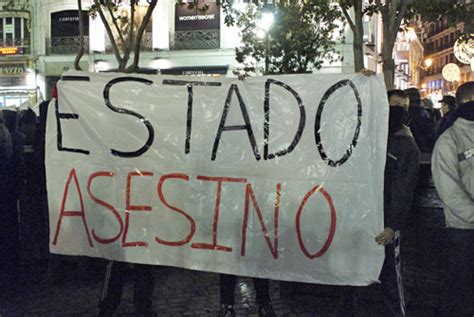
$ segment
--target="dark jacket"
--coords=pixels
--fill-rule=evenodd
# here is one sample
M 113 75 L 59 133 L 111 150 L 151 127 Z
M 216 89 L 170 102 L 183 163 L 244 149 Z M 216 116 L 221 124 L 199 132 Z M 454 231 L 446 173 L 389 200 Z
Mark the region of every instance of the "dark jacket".
M 5 124 L 9 130 L 11 136 L 12 142 L 12 155 L 7 166 L 7 173 L 9 192 L 12 197 L 10 198 L 14 199 L 18 198 L 21 189 L 22 177 L 24 169 L 23 160 L 23 149 L 25 142 L 25 135 L 17 130 L 18 126 L 18 115 L 16 111 L 8 110 L 4 110 L 3 112 Z
M 35 144 L 36 132 L 38 121 L 37 117 L 33 110 L 29 109 L 22 113 L 19 124 L 19 131 L 23 133 L 25 135 L 26 139 L 26 145 L 28 145 L 32 146 Z
M 427 110 L 419 106 L 410 106 L 409 111 L 409 122 L 408 124 L 418 147 L 421 152 L 431 153 L 436 140 L 436 125 L 434 121 L 430 116 Z
M 455 122 L 457 118 L 455 111 L 450 111 L 446 113 L 446 114 L 441 120 L 437 133 L 437 138 L 439 138 L 439 136 Z
M 8 188 L 7 183 L 7 179 L 6 175 L 7 169 L 7 165 L 11 157 L 12 151 L 12 147 L 11 136 L 4 122 L 3 112 L 0 110 L 0 211 L 3 217 L 6 201 L 8 195 L 6 189 Z M 0 229 L 1 230 L 5 229 L 2 226 Z
M 407 126 L 403 126 L 400 130 L 390 135 L 388 139 L 387 158 L 385 169 L 384 194 L 384 207 L 385 227 L 389 227 L 395 230 L 401 229 L 406 223 L 408 218 L 417 181 L 420 157 L 420 153 L 410 130 Z
M 12 160 L 19 160 L 23 150 L 23 146 L 25 142 L 25 135 L 18 131 L 18 116 L 16 111 L 8 110 L 4 110 L 3 113 L 5 123 L 10 133 L 12 140 Z
M 0 173 L 3 173 L 5 171 L 7 162 L 9 161 L 12 155 L 12 139 L 9 131 L 5 124 L 3 117 L 3 111 L 0 111 Z

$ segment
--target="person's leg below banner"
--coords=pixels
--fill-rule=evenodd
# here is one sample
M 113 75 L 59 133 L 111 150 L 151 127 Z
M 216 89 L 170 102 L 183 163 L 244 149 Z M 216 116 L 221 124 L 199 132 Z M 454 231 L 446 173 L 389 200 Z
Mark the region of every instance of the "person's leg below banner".
M 106 267 L 106 271 L 104 281 L 103 289 L 99 305 L 98 317 L 108 317 L 113 315 L 121 301 L 122 293 L 126 275 L 127 275 L 127 263 L 123 262 L 113 261 L 111 260 Z
M 219 317 L 230 317 L 235 316 L 234 307 L 233 309 L 234 301 L 234 294 L 236 283 L 236 276 L 232 275 L 224 274 L 220 274 L 220 310 Z
M 151 265 L 139 264 L 135 264 L 134 271 L 135 278 L 134 291 L 134 304 L 136 316 L 155 316 L 155 312 L 153 310 L 153 295 L 155 283 L 154 276 L 154 272 L 155 266 Z
M 352 317 L 357 316 L 360 309 L 359 306 L 359 301 L 360 293 L 363 287 L 355 286 L 340 286 L 340 298 L 337 309 L 335 315 L 338 317 Z
M 385 258 L 380 277 L 382 292 L 385 304 L 387 305 L 391 313 L 395 316 L 405 316 L 405 307 L 404 294 L 402 282 L 401 271 L 400 244 L 400 232 L 396 231 L 393 243 L 391 243 L 385 246 Z
M 256 294 L 256 301 L 259 307 L 259 317 L 277 317 L 272 306 L 271 303 L 269 284 L 269 280 L 267 279 L 253 278 L 253 282 Z
M 446 282 L 442 298 L 442 316 L 473 316 L 474 314 L 471 307 L 465 307 L 472 302 L 474 279 L 474 230 L 447 228 L 448 250 L 447 249 L 448 263 Z
M 10 287 L 14 287 L 19 285 L 19 274 L 20 270 L 19 253 L 19 227 L 18 218 L 17 201 L 11 197 L 6 200 L 6 204 L 2 208 L 2 221 L 4 225 L 3 232 L 5 237 L 2 242 L 2 247 L 4 248 L 4 252 L 2 252 L 2 257 L 5 262 L 6 266 L 4 269 L 7 277 L 7 285 Z

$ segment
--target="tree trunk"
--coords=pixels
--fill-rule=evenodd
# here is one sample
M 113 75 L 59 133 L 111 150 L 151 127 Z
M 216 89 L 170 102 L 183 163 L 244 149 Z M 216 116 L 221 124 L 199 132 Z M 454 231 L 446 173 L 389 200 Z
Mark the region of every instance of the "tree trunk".
M 76 56 L 74 64 L 74 68 L 77 70 L 82 70 L 80 66 L 80 61 L 85 52 L 84 43 L 84 27 L 83 23 L 82 6 L 82 0 L 78 0 L 78 20 L 79 24 L 80 42 L 80 48 L 78 53 Z
M 119 72 L 122 66 L 124 70 L 125 68 L 126 67 L 121 65 L 124 63 L 124 58 L 121 57 L 119 49 L 115 40 L 113 36 L 113 33 L 111 28 L 101 7 L 100 9 L 100 6 L 98 12 L 102 22 L 104 25 L 108 36 L 111 42 L 113 48 L 114 54 L 119 65 Z M 125 65 L 127 64 L 128 60 L 125 60 Z
M 397 31 L 393 31 L 390 27 L 389 23 L 384 22 L 383 30 L 384 34 L 382 46 L 383 71 L 384 75 L 384 79 L 387 91 L 394 88 L 395 63 L 393 57 L 393 49 L 397 36 L 398 28 L 394 29 Z
M 158 0 L 153 0 L 149 2 L 149 6 L 145 15 L 138 29 L 134 47 L 134 57 L 132 65 L 130 66 L 130 70 L 134 72 L 138 71 L 139 65 L 140 51 L 142 38 L 145 30 L 149 22 L 153 12 L 157 4 Z
M 393 50 L 399 29 L 402 21 L 407 11 L 408 0 L 394 0 L 388 4 L 382 5 L 381 0 L 376 0 L 376 2 L 382 15 L 383 25 L 383 39 L 382 48 L 383 68 L 385 84 L 387 90 L 394 89 L 395 63 L 393 57 Z
M 131 72 L 127 67 L 134 41 L 134 24 L 135 10 L 136 0 L 131 0 L 130 5 L 131 10 L 130 17 L 130 21 L 129 36 L 128 43 L 124 46 L 124 50 L 123 63 L 120 64 L 119 69 L 120 72 L 127 72 L 125 73 Z
M 125 55 L 124 58 L 123 58 L 119 61 L 118 72 L 126 72 L 126 68 L 128 63 L 128 58 L 127 60 Z
M 361 71 L 364 67 L 364 49 L 363 36 L 364 32 L 363 27 L 363 5 L 362 0 L 354 0 L 354 11 L 355 15 L 354 20 L 354 25 L 355 27 L 353 31 L 353 44 L 354 64 L 355 72 Z
M 354 11 L 354 19 L 352 19 L 348 11 L 348 7 L 342 6 L 342 12 L 353 33 L 353 46 L 354 64 L 354 68 L 355 72 L 358 72 L 364 68 L 364 62 L 363 39 L 363 20 L 362 22 L 363 14 L 363 0 L 353 0 L 350 5 Z
M 388 54 L 382 54 L 384 55 L 383 60 L 383 67 L 384 79 L 387 91 L 395 88 L 394 85 L 395 68 L 395 64 L 394 60 L 392 56 Z

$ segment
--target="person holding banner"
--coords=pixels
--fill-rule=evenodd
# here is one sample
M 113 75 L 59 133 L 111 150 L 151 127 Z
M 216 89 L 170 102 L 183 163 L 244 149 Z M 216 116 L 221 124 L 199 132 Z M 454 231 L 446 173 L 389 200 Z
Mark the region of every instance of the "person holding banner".
M 409 99 L 407 94 L 400 90 L 392 90 L 388 92 L 389 108 L 389 130 L 385 171 L 384 190 L 384 215 L 385 229 L 374 238 L 377 244 L 385 246 L 385 258 L 379 279 L 381 283 L 382 292 L 387 312 L 383 315 L 405 316 L 405 307 L 401 275 L 400 258 L 400 231 L 407 221 L 417 181 L 420 154 L 414 138 L 410 130 L 406 125 L 408 118 Z M 342 303 L 337 314 L 343 316 L 353 316 L 357 307 L 359 288 L 347 287 L 343 292 L 341 299 Z
M 220 297 L 221 307 L 219 317 L 231 317 L 235 316 L 234 307 L 233 309 L 234 301 L 234 294 L 236 283 L 237 277 L 234 275 L 220 274 Z M 271 304 L 271 301 L 269 293 L 269 280 L 265 279 L 253 278 L 253 282 L 256 294 L 256 301 L 259 307 L 259 317 L 276 317 L 276 315 Z
M 456 93 L 456 99 L 458 106 L 456 113 L 457 118 L 452 125 L 439 138 L 435 145 L 432 158 L 432 172 L 435 186 L 444 205 L 444 212 L 446 220 L 448 247 L 447 251 L 448 261 L 447 283 L 444 293 L 442 304 L 442 316 L 472 316 L 474 312 L 471 304 L 471 310 L 466 312 L 466 304 L 472 303 L 474 276 L 474 82 L 471 81 L 460 86 Z
M 402 90 L 390 90 L 388 94 L 390 110 L 389 117 L 389 133 L 387 151 L 387 158 L 385 170 L 384 193 L 384 208 L 385 230 L 375 238 L 377 243 L 385 246 L 385 259 L 380 277 L 381 285 L 385 302 L 395 316 L 405 316 L 405 306 L 403 292 L 403 287 L 401 283 L 400 242 L 400 231 L 407 222 L 417 181 L 420 158 L 420 154 L 414 138 L 410 130 L 405 124 L 408 118 L 409 98 Z
M 111 261 L 107 265 L 103 289 L 99 306 L 98 317 L 106 317 L 113 316 L 121 300 L 123 287 L 125 283 L 126 276 L 130 274 L 129 264 L 125 262 Z M 132 273 L 134 274 L 134 298 L 135 316 L 147 317 L 156 315 L 152 306 L 152 299 L 154 288 L 154 279 L 153 275 L 154 265 L 148 265 L 135 263 Z

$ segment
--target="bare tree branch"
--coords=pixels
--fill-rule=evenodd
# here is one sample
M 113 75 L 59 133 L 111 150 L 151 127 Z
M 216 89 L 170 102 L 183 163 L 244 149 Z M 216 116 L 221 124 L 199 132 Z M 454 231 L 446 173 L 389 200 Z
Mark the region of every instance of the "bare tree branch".
M 399 0 L 392 0 L 387 3 L 387 1 L 385 5 L 388 13 L 388 18 L 386 22 L 388 23 L 389 30 L 394 33 L 398 33 L 398 29 L 395 24 L 396 18 L 396 14 L 399 4 Z
M 114 38 L 112 30 L 101 7 L 99 5 L 98 10 L 99 16 L 100 16 L 105 28 L 111 42 L 116 60 L 121 64 L 123 60 L 116 42 Z
M 402 21 L 405 16 L 406 12 L 407 12 L 408 2 L 407 0 L 401 0 L 400 9 L 397 11 L 399 12 L 397 18 L 396 16 L 395 27 L 398 29 L 400 26 Z
M 130 49 L 133 45 L 134 35 L 134 26 L 135 10 L 136 2 L 137 1 L 133 0 L 131 2 L 131 12 L 130 19 L 129 38 L 129 45 Z
M 351 29 L 354 33 L 356 27 L 352 19 L 351 18 L 349 13 L 345 7 L 341 6 L 341 9 L 343 14 Z
M 107 8 L 112 20 L 112 22 L 114 25 L 118 34 L 120 37 L 121 41 L 124 46 L 126 45 L 125 40 L 125 38 L 124 38 L 121 30 L 118 25 L 117 20 L 117 19 L 112 11 L 110 6 L 107 6 Z
M 152 15 L 153 11 L 157 4 L 158 0 L 150 0 L 152 1 L 148 1 L 149 5 L 145 15 L 138 29 L 136 38 L 135 42 L 134 53 L 134 58 L 133 62 L 131 66 L 132 69 L 138 69 L 138 66 L 140 54 L 140 47 L 143 35 Z
M 128 41 L 129 42 L 124 45 L 124 56 L 123 60 L 126 61 L 118 67 L 120 71 L 128 72 L 126 66 L 127 63 L 130 58 L 131 50 L 132 50 L 134 37 L 133 35 L 134 29 L 134 25 L 135 7 L 136 1 L 132 0 L 130 4 L 131 10 L 129 28 L 129 37 Z
M 380 11 L 383 16 L 386 12 L 385 11 L 384 5 L 381 2 L 381 0 L 375 0 L 375 2 L 379 11 Z

